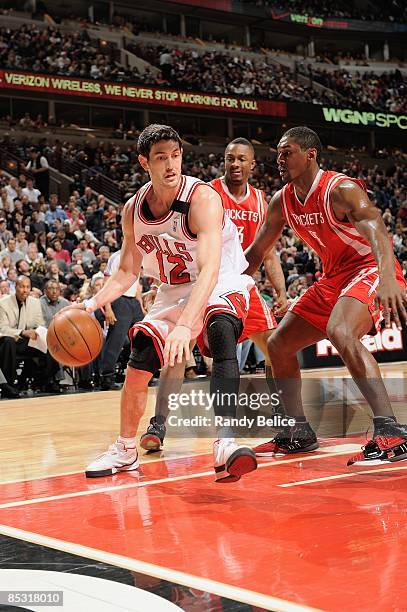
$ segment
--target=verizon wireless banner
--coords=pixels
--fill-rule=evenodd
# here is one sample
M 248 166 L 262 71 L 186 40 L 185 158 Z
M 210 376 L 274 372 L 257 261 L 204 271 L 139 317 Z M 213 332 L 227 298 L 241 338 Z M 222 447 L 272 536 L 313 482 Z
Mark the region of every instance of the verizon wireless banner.
M 142 85 L 134 85 L 123 83 L 111 83 L 99 81 L 29 73 L 9 70 L 0 70 L 0 89 L 32 91 L 63 95 L 79 96 L 144 104 L 158 104 L 162 106 L 168 106 L 212 110 L 217 111 L 255 114 L 286 117 L 287 113 L 287 106 L 285 102 L 265 100 L 210 93 L 196 93 Z

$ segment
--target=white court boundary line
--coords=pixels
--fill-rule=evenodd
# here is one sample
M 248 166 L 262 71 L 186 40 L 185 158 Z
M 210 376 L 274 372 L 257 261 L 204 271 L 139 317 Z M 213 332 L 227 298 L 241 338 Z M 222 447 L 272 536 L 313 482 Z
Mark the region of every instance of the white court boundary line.
M 4 509 L 41 503 L 96 494 L 142 487 L 153 485 L 192 479 L 207 476 L 214 475 L 213 469 L 209 471 L 151 480 L 130 483 L 121 485 L 101 487 L 96 489 L 80 491 L 51 496 L 28 499 L 0 504 L 0 510 Z M 286 460 L 280 460 L 258 464 L 258 469 L 273 466 L 324 458 L 349 454 L 355 450 L 353 446 L 359 449 L 359 445 L 352 445 L 346 444 L 347 450 L 321 453 L 311 455 L 303 457 L 298 457 Z
M 0 481 L 0 489 L 1 491 L 1 486 L 6 485 L 24 483 L 29 483 L 33 481 L 43 480 L 74 475 L 84 475 L 85 469 L 79 471 L 65 472 L 40 476 L 36 476 L 31 478 L 23 478 L 14 480 L 4 481 Z M 210 455 L 210 452 L 203 453 L 196 453 L 192 455 L 191 454 L 179 455 L 171 457 L 169 456 L 165 457 L 160 457 L 140 462 L 140 468 L 151 463 L 156 463 L 165 461 L 168 462 L 174 461 L 180 459 L 197 457 L 201 456 Z
M 277 612 L 324 612 L 319 609 L 306 606 L 232 585 L 157 565 L 89 547 L 0 524 L 0 534 L 32 543 L 62 551 L 71 554 L 88 558 L 132 571 L 144 574 L 206 592 L 212 593 L 220 596 Z
M 407 469 L 407 465 L 403 465 L 405 466 L 386 468 L 365 470 L 346 473 L 313 479 L 275 485 L 279 487 L 285 488 L 327 481 L 331 480 L 347 478 L 356 476 L 361 475 L 371 474 L 375 474 L 383 472 L 387 472 L 398 471 Z

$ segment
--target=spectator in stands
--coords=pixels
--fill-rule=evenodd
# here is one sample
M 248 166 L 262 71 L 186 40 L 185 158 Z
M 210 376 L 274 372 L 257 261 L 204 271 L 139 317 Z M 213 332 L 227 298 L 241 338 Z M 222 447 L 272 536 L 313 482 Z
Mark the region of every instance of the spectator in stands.
M 80 258 L 81 263 L 87 267 L 91 267 L 96 258 L 94 252 L 88 247 L 88 243 L 86 239 L 82 238 L 79 242 L 78 247 L 73 251 L 72 255 L 73 259 L 75 257 L 78 262 Z
M 26 171 L 34 174 L 36 186 L 42 195 L 43 195 L 47 201 L 49 197 L 49 177 L 50 179 L 48 159 L 40 153 L 39 149 L 32 148 L 30 152 L 30 159 L 25 168 Z
M 1 281 L 0 279 L 0 297 L 1 297 L 5 295 L 9 295 L 10 293 L 10 289 L 8 281 L 6 279 L 2 279 Z
M 49 279 L 51 280 L 46 281 L 44 288 L 44 294 L 40 298 L 40 302 L 45 325 L 48 328 L 51 321 L 55 314 L 71 303 L 63 297 L 61 297 L 61 290 L 59 282 Z
M 93 264 L 93 271 L 96 272 L 100 270 L 100 267 L 102 263 L 107 263 L 109 259 L 110 255 L 110 250 L 108 246 L 104 245 L 103 245 L 99 247 L 98 255 L 94 261 Z
M 6 187 L 2 187 L 0 191 L 0 209 L 3 213 L 7 212 L 12 211 L 14 207 L 14 203 L 10 196 L 9 195 L 7 190 Z
M 59 200 L 57 194 L 51 194 L 49 204 L 49 208 L 45 214 L 45 221 L 49 227 L 52 231 L 56 231 L 56 222 L 58 219 L 61 223 L 68 218 L 61 205 L 59 204 Z
M 5 248 L 5 245 L 8 243 L 9 239 L 13 238 L 13 234 L 11 231 L 7 229 L 6 224 L 6 219 L 4 218 L 0 218 L 0 240 L 3 245 L 4 245 L 3 248 Z M 0 252 L 0 256 L 1 258 L 1 254 Z
M 26 185 L 22 190 L 22 194 L 26 196 L 27 196 L 28 200 L 31 204 L 36 204 L 38 203 L 38 199 L 41 194 L 40 190 L 34 187 L 34 183 L 33 179 L 29 178 L 28 177 L 26 184 Z
M 91 201 L 95 199 L 94 198 L 91 187 L 87 186 L 86 186 L 84 190 L 84 194 L 83 195 L 77 202 L 78 206 L 84 211 L 86 211 Z
M 88 278 L 83 268 L 82 264 L 75 263 L 77 264 L 73 264 L 71 273 L 67 276 L 67 280 L 69 287 L 77 292 L 80 290 L 83 284 Z
M 51 260 L 47 266 L 47 272 L 45 276 L 45 280 L 52 280 L 56 282 L 60 285 L 62 284 L 66 284 L 66 280 L 64 275 L 58 265 L 57 261 Z
M 7 278 L 9 285 L 11 294 L 15 294 L 16 284 L 17 278 L 17 274 L 15 266 L 11 265 L 8 270 L 7 274 Z
M 9 199 L 13 202 L 18 196 L 18 180 L 16 177 L 12 177 L 10 180 L 9 184 L 5 188 Z
M 16 239 L 13 237 L 8 239 L 7 243 L 7 247 L 0 252 L 0 257 L 9 256 L 12 264 L 15 265 L 17 261 L 24 258 L 24 253 L 18 250 L 17 251 Z
M 43 257 L 42 253 L 39 253 L 36 243 L 31 242 L 28 246 L 27 252 L 25 258 L 26 260 L 30 265 L 31 266 L 35 264 L 40 261 L 43 261 Z
M 52 379 L 59 366 L 47 351 L 46 357 L 39 349 L 28 346 L 29 341 L 38 339 L 36 329 L 44 323 L 39 300 L 30 296 L 31 286 L 30 279 L 24 276 L 17 279 L 15 295 L 9 295 L 0 299 L 0 366 L 7 381 L 0 386 L 3 397 L 18 397 L 19 393 L 15 384 L 18 360 L 30 358 L 34 358 L 42 362 L 42 368 L 37 375 L 37 380 L 44 390 L 53 392 L 58 391 L 59 387 Z
M 42 293 L 42 289 L 44 284 L 44 279 L 43 275 L 38 275 L 35 271 L 31 269 L 29 263 L 24 259 L 22 259 L 16 262 L 16 272 L 18 277 L 25 276 L 30 279 L 31 283 L 32 289 L 40 289 L 40 294 Z
M 28 248 L 28 242 L 26 238 L 26 232 L 22 229 L 17 232 L 15 237 L 16 239 L 16 249 L 21 252 L 25 256 L 27 252 Z
M 56 239 L 52 242 L 52 246 L 54 250 L 53 259 L 57 260 L 58 261 L 63 261 L 68 267 L 71 263 L 71 256 L 68 250 L 67 249 L 63 249 L 62 246 L 60 239 Z
M 34 209 L 31 216 L 30 233 L 33 236 L 38 235 L 38 236 L 42 233 L 46 234 L 49 230 L 49 226 L 42 219 L 41 221 L 40 212 Z

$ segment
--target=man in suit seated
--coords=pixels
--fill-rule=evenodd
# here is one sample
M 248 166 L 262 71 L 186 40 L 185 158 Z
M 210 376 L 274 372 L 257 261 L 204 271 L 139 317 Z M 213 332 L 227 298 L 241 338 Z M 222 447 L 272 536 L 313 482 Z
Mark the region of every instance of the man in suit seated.
M 15 295 L 7 295 L 0 299 L 0 365 L 7 382 L 0 384 L 1 393 L 2 397 L 14 398 L 19 396 L 18 390 L 15 385 L 16 373 L 18 362 L 27 358 L 35 358 L 41 363 L 40 376 L 37 381 L 43 390 L 49 392 L 59 392 L 59 386 L 53 378 L 59 367 L 58 363 L 54 360 L 48 352 L 45 354 L 33 347 L 28 346 L 29 341 L 37 338 L 36 328 L 44 323 L 40 300 L 30 296 L 31 282 L 27 276 L 18 276 L 16 283 L 16 290 Z

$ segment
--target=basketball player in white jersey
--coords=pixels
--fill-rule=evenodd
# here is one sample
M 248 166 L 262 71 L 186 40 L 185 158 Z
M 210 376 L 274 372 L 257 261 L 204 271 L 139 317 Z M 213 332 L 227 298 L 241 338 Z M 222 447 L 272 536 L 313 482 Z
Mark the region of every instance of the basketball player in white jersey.
M 239 373 L 235 349 L 248 309 L 249 291 L 253 284 L 251 277 L 241 274 L 247 267 L 236 228 L 223 214 L 221 199 L 214 189 L 201 181 L 181 174 L 182 150 L 180 137 L 171 127 L 153 124 L 142 132 L 138 140 L 139 162 L 152 178 L 125 205 L 122 220 L 124 238 L 119 268 L 95 297 L 78 306 L 92 312 L 126 292 L 137 279 L 142 265 L 147 276 L 152 276 L 162 281 L 154 305 L 146 317 L 134 326 L 132 348 L 121 398 L 121 424 L 119 437 L 107 450 L 86 468 L 86 477 L 105 476 L 136 469 L 139 464 L 136 446 L 136 433 L 146 405 L 149 382 L 154 372 L 166 363 L 171 366 L 189 356 L 191 343 L 203 329 L 214 360 L 211 392 L 215 395 L 222 390 L 213 386 L 222 384 L 229 392 L 238 393 Z M 217 481 L 234 481 L 257 467 L 255 455 L 249 447 L 237 445 L 227 421 L 236 417 L 236 406 L 221 401 L 214 406 L 215 416 L 225 419 L 214 445 L 214 467 Z
M 213 180 L 210 184 L 221 196 L 225 214 L 236 225 L 243 250 L 247 249 L 253 242 L 266 216 L 267 205 L 264 192 L 250 185 L 249 180 L 255 165 L 255 155 L 253 145 L 245 138 L 237 138 L 229 143 L 225 150 L 225 176 Z M 168 405 L 169 395 L 180 392 L 183 380 L 184 364 L 178 364 L 173 368 L 164 368 L 161 373 L 159 389 L 156 404 L 156 414 L 151 419 L 146 433 L 142 435 L 140 442 L 141 447 L 150 452 L 161 450 L 166 432 L 165 423 L 169 412 Z M 266 378 L 272 395 L 276 391 L 266 344 L 277 324 L 275 317 L 255 285 L 250 292 L 249 312 L 245 322 L 242 340 L 249 338 L 265 354 Z M 271 280 L 277 296 L 276 305 L 276 316 L 283 316 L 287 309 L 287 301 L 284 275 L 274 248 L 263 258 L 267 277 Z M 276 413 L 282 413 L 282 404 L 275 409 Z M 205 350 L 199 341 L 200 349 Z

